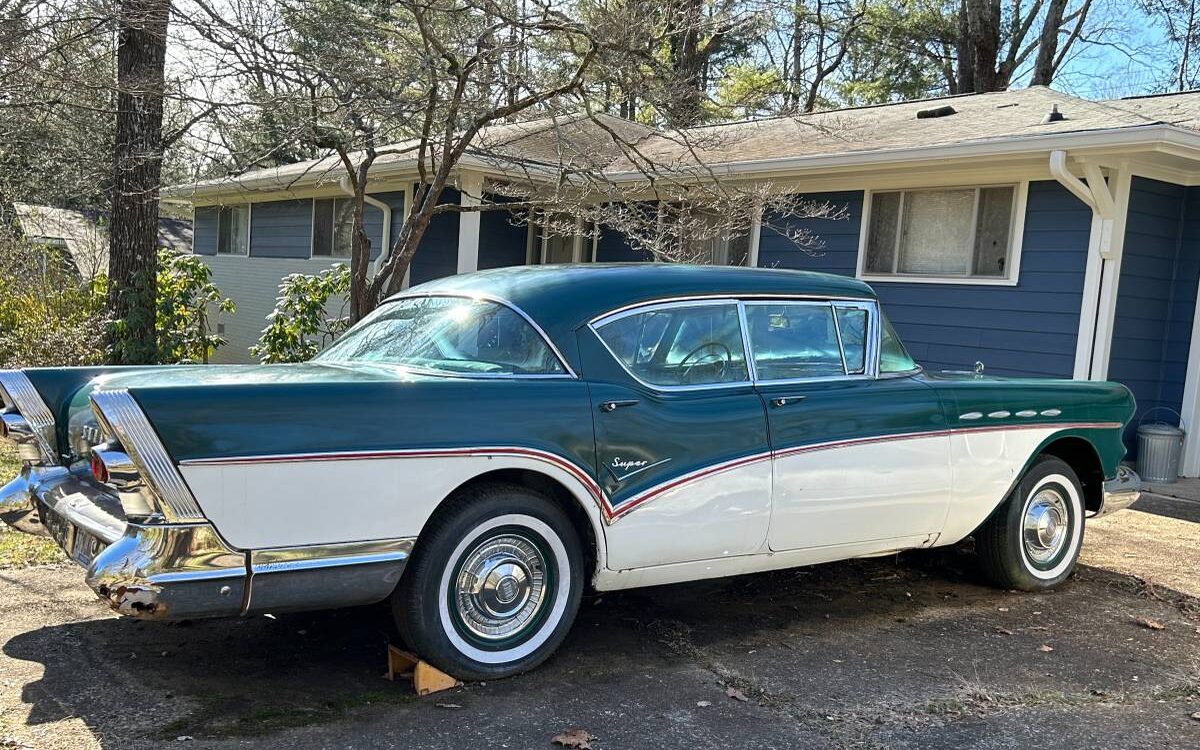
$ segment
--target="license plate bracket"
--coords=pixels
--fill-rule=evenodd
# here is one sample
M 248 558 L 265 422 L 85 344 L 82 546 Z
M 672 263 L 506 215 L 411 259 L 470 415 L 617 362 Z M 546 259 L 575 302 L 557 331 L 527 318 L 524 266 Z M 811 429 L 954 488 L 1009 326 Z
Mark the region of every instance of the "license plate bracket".
M 98 537 L 82 529 L 75 527 L 70 556 L 78 564 L 85 567 L 89 566 L 104 545 Z

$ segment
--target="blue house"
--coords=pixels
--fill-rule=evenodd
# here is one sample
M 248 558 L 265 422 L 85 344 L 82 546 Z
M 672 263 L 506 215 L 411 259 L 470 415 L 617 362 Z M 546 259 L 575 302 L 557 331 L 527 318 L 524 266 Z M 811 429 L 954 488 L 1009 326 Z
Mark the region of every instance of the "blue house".
M 605 176 L 616 185 L 642 176 L 600 132 L 616 128 L 649 158 L 686 169 L 699 166 L 734 182 L 766 182 L 842 210 L 839 219 L 762 216 L 747 235 L 712 243 L 712 261 L 832 272 L 862 278 L 873 285 L 913 355 L 929 369 L 969 369 L 981 361 L 989 373 L 1118 380 L 1134 390 L 1142 416 L 1192 427 L 1200 422 L 1200 319 L 1195 312 L 1200 275 L 1200 92 L 1091 102 L 1038 86 L 1022 90 L 892 104 L 720 125 L 685 132 L 689 141 L 611 117 L 599 129 L 584 121 L 545 120 L 494 129 L 489 159 L 467 154 L 440 200 L 469 203 L 487 192 L 487 185 L 529 172 L 506 167 L 497 150 L 526 166 L 562 156 L 564 142 L 606 163 Z M 322 160 L 169 189 L 167 198 L 194 204 L 195 252 L 206 256 L 218 286 L 238 303 L 238 315 L 227 324 L 225 359 L 245 362 L 285 274 L 316 272 L 349 255 L 346 195 L 334 160 Z M 409 272 L 408 284 L 471 270 L 527 263 L 634 261 L 649 259 L 615 229 L 579 224 L 574 236 L 554 236 L 537 226 L 516 224 L 502 211 L 440 213 L 428 229 Z M 395 156 L 372 167 L 368 227 L 374 253 L 397 235 L 417 177 L 412 159 Z M 803 228 L 820 237 L 820 250 L 806 252 L 785 236 L 789 228 Z M 1186 444 L 1184 474 L 1200 475 L 1199 436 Z

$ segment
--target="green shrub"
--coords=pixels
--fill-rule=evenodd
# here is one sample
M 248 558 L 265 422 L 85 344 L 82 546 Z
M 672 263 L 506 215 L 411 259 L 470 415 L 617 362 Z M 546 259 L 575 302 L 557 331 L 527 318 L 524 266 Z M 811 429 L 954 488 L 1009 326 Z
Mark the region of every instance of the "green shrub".
M 108 325 L 105 309 L 106 285 L 103 278 L 81 279 L 71 259 L 61 249 L 35 245 L 0 230 L 0 365 L 7 368 L 55 365 L 80 365 L 97 364 L 105 361 L 105 336 Z
M 307 361 L 349 327 L 349 317 L 346 313 L 346 302 L 350 285 L 350 271 L 346 264 L 337 264 L 316 275 L 293 274 L 284 278 L 279 288 L 280 295 L 257 344 L 250 347 L 250 354 L 263 363 L 298 362 Z M 330 315 L 330 306 L 337 306 L 337 315 Z
M 210 310 L 215 310 L 216 314 L 233 314 L 236 310 L 233 300 L 221 297 L 219 289 L 211 282 L 211 269 L 196 255 L 164 249 L 158 253 L 156 326 L 160 361 L 166 363 L 206 363 L 217 348 L 226 343 L 225 339 L 212 333 L 209 317 Z

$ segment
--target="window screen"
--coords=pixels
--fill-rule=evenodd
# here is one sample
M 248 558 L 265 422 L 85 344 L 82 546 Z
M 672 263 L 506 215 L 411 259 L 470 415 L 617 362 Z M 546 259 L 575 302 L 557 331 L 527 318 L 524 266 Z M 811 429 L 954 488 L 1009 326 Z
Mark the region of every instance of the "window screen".
M 1007 278 L 1012 241 L 1012 225 L 1016 188 L 1010 185 L 993 187 L 879 192 L 872 195 L 864 269 L 869 274 L 902 276 Z

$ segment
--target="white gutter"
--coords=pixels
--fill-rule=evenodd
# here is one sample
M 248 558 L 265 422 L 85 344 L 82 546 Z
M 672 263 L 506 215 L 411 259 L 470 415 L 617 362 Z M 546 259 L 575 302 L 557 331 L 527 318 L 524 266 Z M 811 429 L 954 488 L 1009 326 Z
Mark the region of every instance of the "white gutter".
M 390 234 L 392 218 L 392 207 L 386 203 L 369 195 L 364 192 L 364 202 L 381 210 L 383 214 L 381 245 L 379 258 L 382 259 L 390 247 Z M 350 183 L 350 175 L 343 175 L 338 182 L 338 186 L 343 192 L 352 197 L 354 196 L 354 191 Z

